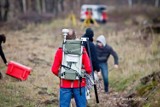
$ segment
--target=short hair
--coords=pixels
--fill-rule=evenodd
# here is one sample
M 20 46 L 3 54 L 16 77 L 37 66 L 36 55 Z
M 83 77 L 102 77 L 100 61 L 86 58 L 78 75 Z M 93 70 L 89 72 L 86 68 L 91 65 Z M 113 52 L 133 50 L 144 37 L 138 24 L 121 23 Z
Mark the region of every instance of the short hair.
M 6 38 L 4 34 L 0 34 L 0 42 L 6 43 L 4 42 L 6 42 Z
M 68 36 L 67 34 L 66 39 L 71 40 L 72 39 L 76 39 L 76 35 L 74 30 L 73 29 L 69 29 Z

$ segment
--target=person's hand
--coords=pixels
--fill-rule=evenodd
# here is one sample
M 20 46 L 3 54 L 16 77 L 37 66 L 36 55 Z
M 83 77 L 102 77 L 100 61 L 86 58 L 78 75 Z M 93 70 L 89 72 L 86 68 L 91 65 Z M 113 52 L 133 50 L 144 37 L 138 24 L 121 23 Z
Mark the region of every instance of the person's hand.
M 100 80 L 101 79 L 102 79 L 101 71 L 100 71 L 98 72 L 97 73 L 97 74 Z
M 4 65 L 8 66 L 8 62 Z
M 118 65 L 116 64 L 113 66 L 116 68 L 118 68 Z

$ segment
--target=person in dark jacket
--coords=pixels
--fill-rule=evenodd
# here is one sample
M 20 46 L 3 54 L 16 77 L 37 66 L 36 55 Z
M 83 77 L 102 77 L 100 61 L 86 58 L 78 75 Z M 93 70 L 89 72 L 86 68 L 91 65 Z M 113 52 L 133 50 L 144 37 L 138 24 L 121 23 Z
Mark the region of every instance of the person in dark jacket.
M 4 34 L 0 34 L 0 55 L 2 59 L 5 64 L 6 65 L 7 65 L 7 61 L 3 52 L 2 46 L 2 42 L 5 43 L 6 39 L 6 38 Z
M 91 57 L 92 61 L 92 63 L 93 71 L 97 71 L 99 76 L 101 75 L 99 71 L 100 71 L 100 69 L 98 61 L 96 52 L 96 48 L 93 42 L 94 33 L 92 29 L 91 28 L 87 28 L 85 33 L 82 37 L 90 38 L 89 39 L 89 44 L 90 52 L 91 56 L 88 57 Z M 84 42 L 84 45 L 87 51 L 87 52 L 89 56 L 89 50 L 87 46 L 87 44 L 88 43 Z
M 110 55 L 112 55 L 114 59 L 114 67 L 117 68 L 118 68 L 118 56 L 116 52 L 114 51 L 112 47 L 107 44 L 106 45 L 106 40 L 104 36 L 102 35 L 101 35 L 97 38 L 96 43 L 97 41 L 96 46 L 97 52 L 99 63 L 99 64 L 101 71 L 103 79 L 104 87 L 105 92 L 108 93 L 109 89 L 108 73 L 108 66 L 107 62 L 109 58 Z

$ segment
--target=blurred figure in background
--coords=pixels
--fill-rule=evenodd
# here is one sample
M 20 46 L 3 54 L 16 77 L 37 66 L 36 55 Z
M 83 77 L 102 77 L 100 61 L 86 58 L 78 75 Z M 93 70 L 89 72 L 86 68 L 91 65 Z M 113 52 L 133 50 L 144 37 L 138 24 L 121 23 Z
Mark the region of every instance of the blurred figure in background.
M 2 47 L 2 42 L 5 43 L 6 39 L 5 35 L 4 34 L 0 34 L 0 55 L 5 65 L 7 65 L 7 61 L 4 54 Z
M 112 55 L 114 59 L 114 67 L 117 68 L 118 68 L 118 56 L 116 52 L 114 51 L 112 47 L 107 44 L 106 45 L 106 40 L 104 36 L 105 35 L 101 35 L 97 38 L 96 42 L 96 46 L 97 54 L 99 62 L 99 64 L 101 71 L 103 79 L 104 87 L 105 92 L 107 93 L 109 92 L 109 88 L 108 73 L 108 65 L 107 61 L 108 61 L 110 55 Z
M 5 43 L 6 39 L 5 35 L 4 34 L 0 34 L 0 55 L 5 65 L 7 65 L 7 61 L 3 52 L 2 46 L 2 42 Z M 3 76 L 0 70 L 0 78 L 1 80 Z
M 86 19 L 88 19 L 92 25 L 93 24 L 94 24 L 92 17 L 93 12 L 92 14 L 92 9 L 87 8 L 86 13 L 85 11 Z
M 106 23 L 108 19 L 108 15 L 106 11 L 104 9 L 102 12 L 102 23 Z
M 93 25 L 98 26 L 98 24 L 95 19 L 92 18 L 92 13 L 93 15 L 92 10 L 93 9 L 87 8 L 86 13 L 85 11 L 86 18 L 83 23 L 82 25 L 82 29 L 84 27 L 89 27 Z

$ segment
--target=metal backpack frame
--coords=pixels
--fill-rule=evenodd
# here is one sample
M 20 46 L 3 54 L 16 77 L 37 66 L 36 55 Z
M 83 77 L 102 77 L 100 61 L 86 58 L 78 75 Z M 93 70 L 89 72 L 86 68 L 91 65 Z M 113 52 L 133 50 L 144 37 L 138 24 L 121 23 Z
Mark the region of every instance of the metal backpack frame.
M 86 40 L 82 38 L 83 39 L 70 40 L 66 40 L 66 36 L 68 35 L 69 31 L 68 29 L 62 29 L 62 31 L 64 38 L 62 46 L 63 51 L 62 62 L 61 68 L 59 76 L 60 76 L 60 78 L 73 81 L 74 80 L 79 80 L 80 93 L 81 95 L 81 86 L 82 78 L 85 78 L 85 72 L 86 71 L 82 70 L 82 65 L 83 67 L 82 63 L 83 47 L 83 42 Z M 69 49 L 69 50 L 67 49 L 68 47 Z M 73 65 L 75 66 L 72 66 Z
M 81 40 L 66 40 L 66 37 L 69 31 L 68 29 L 64 29 L 62 30 L 64 38 L 64 39 L 62 47 L 63 51 L 63 55 L 61 68 L 61 72 L 60 77 L 68 80 L 77 80 L 83 77 L 84 77 L 84 73 L 82 71 L 82 62 L 83 46 L 83 40 L 79 39 Z

